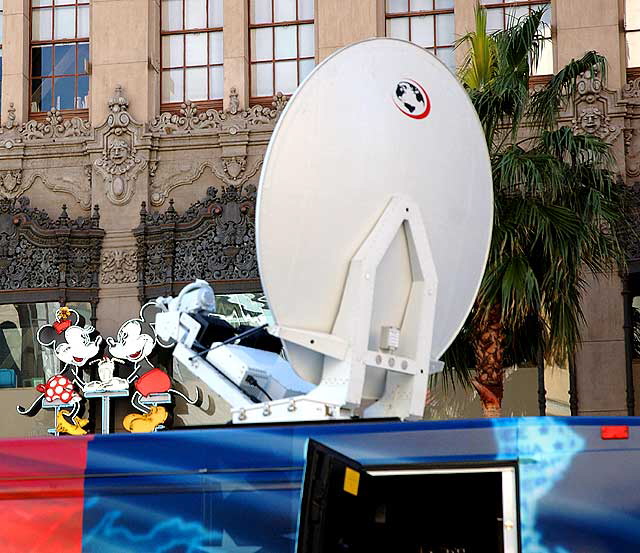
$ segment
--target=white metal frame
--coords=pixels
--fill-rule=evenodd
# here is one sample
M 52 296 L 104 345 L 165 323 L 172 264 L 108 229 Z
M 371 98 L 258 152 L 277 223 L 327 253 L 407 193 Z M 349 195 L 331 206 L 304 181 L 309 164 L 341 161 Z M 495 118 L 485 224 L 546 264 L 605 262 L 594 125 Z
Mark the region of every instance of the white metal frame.
M 296 398 L 294 404 L 288 399 L 232 409 L 233 423 L 264 422 L 344 418 L 352 415 L 361 407 L 367 367 L 376 367 L 386 371 L 386 381 L 382 397 L 362 412 L 365 417 L 398 417 L 402 419 L 422 419 L 429 375 L 441 369 L 441 364 L 431 361 L 431 349 L 437 292 L 437 275 L 425 227 L 417 204 L 409 199 L 393 195 L 377 223 L 351 260 L 339 311 L 331 334 L 286 327 L 276 327 L 273 333 L 284 341 L 308 348 L 325 356 L 321 380 L 318 386 L 307 395 Z M 410 343 L 415 354 L 411 358 L 369 349 L 368 343 L 375 298 L 376 271 L 400 229 L 404 230 L 408 245 L 412 278 L 412 285 L 400 331 L 402 341 Z

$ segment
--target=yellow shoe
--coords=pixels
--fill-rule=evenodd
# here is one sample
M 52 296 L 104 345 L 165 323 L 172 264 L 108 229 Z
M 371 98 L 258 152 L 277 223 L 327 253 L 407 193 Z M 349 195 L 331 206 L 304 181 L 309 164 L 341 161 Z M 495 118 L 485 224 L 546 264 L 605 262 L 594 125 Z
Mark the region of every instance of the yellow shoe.
M 59 411 L 57 416 L 56 423 L 56 430 L 60 433 L 64 433 L 72 435 L 83 435 L 87 433 L 81 426 L 77 424 L 78 418 L 77 416 L 74 420 L 76 422 L 75 426 L 69 423 L 65 416 L 71 413 L 68 411 Z
M 165 422 L 168 416 L 166 409 L 160 406 L 155 407 L 151 407 L 150 412 L 146 414 L 134 413 L 127 415 L 123 420 L 123 427 L 128 431 L 134 433 L 152 432 L 160 425 Z
M 89 419 L 87 418 L 74 417 L 74 421 L 78 427 L 84 427 L 89 423 Z

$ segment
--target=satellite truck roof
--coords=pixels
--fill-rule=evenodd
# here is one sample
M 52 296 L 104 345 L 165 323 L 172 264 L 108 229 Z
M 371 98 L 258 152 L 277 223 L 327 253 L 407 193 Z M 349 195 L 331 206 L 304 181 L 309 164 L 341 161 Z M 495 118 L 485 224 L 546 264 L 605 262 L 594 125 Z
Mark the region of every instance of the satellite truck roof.
M 376 38 L 349 45 L 330 56 L 315 68 L 290 99 L 272 135 L 261 174 L 257 204 L 257 253 L 263 287 L 277 325 L 331 333 L 341 302 L 351 259 L 378 221 L 393 195 L 408 198 L 419 206 L 437 272 L 437 298 L 431 357 L 437 360 L 457 335 L 473 304 L 481 280 L 489 250 L 493 211 L 491 167 L 482 126 L 465 91 L 452 73 L 436 57 L 412 43 L 394 39 Z M 380 325 L 400 326 L 407 304 L 407 290 L 412 281 L 411 266 L 407 258 L 407 240 L 396 239 L 383 260 L 392 269 L 377 288 L 370 343 L 375 348 Z M 285 342 L 290 362 L 301 377 L 317 384 L 322 374 L 322 354 Z

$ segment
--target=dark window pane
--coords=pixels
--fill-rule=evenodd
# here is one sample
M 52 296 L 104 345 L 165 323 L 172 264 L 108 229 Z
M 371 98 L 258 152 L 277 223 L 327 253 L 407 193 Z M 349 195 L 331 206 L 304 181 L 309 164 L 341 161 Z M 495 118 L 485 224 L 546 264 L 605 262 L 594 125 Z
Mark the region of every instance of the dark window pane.
M 56 78 L 54 84 L 54 106 L 59 110 L 70 109 L 74 109 L 75 103 L 75 77 L 65 77 L 63 78 Z
M 89 77 L 79 77 L 77 84 L 78 89 L 76 101 L 76 109 L 88 109 L 89 82 Z
M 82 43 L 78 45 L 78 74 L 87 74 L 87 68 L 85 62 L 89 60 L 89 43 Z
M 32 75 L 36 77 L 41 76 L 52 76 L 52 46 L 46 46 L 44 47 L 32 47 Z
M 48 111 L 52 106 L 51 87 L 52 83 L 52 79 L 32 79 L 32 88 L 31 111 L 34 112 Z
M 61 75 L 72 75 L 76 73 L 75 68 L 75 51 L 76 49 L 75 44 L 67 44 L 65 45 L 61 45 L 55 46 L 55 66 L 54 73 L 56 76 Z

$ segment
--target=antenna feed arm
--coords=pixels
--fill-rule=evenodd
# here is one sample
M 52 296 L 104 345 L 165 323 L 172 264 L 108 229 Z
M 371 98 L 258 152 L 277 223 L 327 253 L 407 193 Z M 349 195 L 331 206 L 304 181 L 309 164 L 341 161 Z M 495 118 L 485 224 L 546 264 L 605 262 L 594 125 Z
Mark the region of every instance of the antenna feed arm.
M 269 327 L 269 331 L 273 336 L 278 337 L 282 340 L 288 342 L 298 345 L 340 361 L 346 360 L 349 349 L 349 343 L 345 340 L 335 335 L 320 332 L 281 326 Z

